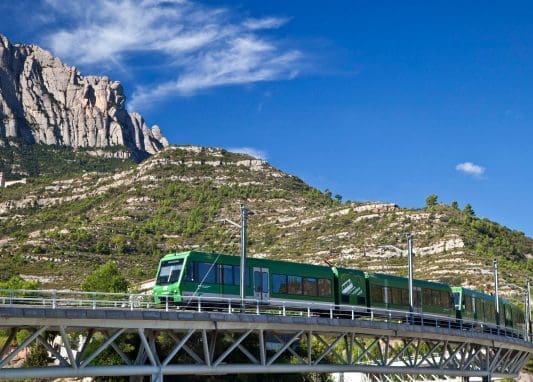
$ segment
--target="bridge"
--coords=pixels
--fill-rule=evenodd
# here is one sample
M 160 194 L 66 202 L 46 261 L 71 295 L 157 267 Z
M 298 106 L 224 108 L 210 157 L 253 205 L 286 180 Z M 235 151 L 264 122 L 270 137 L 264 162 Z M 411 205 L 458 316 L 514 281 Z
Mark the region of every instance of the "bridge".
M 375 375 L 440 376 L 480 377 L 484 379 L 516 377 L 533 351 L 533 343 L 525 338 L 523 333 L 498 327 L 425 314 L 322 304 L 311 304 L 297 311 L 288 309 L 282 301 L 272 305 L 261 305 L 257 300 L 247 300 L 243 308 L 237 300 L 215 300 L 199 297 L 188 306 L 154 306 L 150 296 L 48 291 L 0 291 L 0 379 L 29 378 L 35 377 L 48 378 L 95 376 L 151 376 L 152 381 L 162 381 L 165 375 L 212 375 L 254 373 L 329 373 L 358 372 Z M 37 349 L 46 352 L 56 362 L 29 366 L 22 355 Z

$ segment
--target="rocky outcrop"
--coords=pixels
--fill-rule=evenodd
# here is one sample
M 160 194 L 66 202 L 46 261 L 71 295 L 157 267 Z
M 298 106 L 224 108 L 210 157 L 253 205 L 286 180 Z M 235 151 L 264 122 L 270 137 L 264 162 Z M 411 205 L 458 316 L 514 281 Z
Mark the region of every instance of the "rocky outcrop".
M 77 69 L 66 65 L 46 51 L 34 45 L 12 45 L 5 36 L 0 35 L 0 138 L 17 138 L 29 144 L 37 143 L 69 146 L 75 148 L 86 148 L 99 149 L 112 147 L 118 149 L 124 148 L 124 153 L 115 155 L 117 157 L 128 156 L 138 160 L 159 151 L 168 144 L 158 126 L 148 127 L 141 115 L 127 112 L 125 108 L 125 96 L 121 84 L 106 77 L 81 76 Z

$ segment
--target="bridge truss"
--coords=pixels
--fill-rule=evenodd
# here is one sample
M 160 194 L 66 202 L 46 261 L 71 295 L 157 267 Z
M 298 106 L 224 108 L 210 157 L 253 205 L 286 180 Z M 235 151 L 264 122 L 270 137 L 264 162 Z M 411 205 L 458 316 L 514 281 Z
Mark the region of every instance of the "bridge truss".
M 358 372 L 376 375 L 407 375 L 412 376 L 431 375 L 493 378 L 516 377 L 533 351 L 533 344 L 520 339 L 437 326 L 423 326 L 381 321 L 281 316 L 152 310 L 67 308 L 5 307 L 0 307 L 0 328 L 7 338 L 0 346 L 0 377 L 5 379 L 41 377 L 49 378 L 93 376 L 151 376 L 153 381 L 161 381 L 164 375 L 207 375 L 253 373 L 325 373 Z M 30 366 L 15 362 L 26 352 L 37 352 L 36 348 L 46 352 L 56 360 L 56 366 Z

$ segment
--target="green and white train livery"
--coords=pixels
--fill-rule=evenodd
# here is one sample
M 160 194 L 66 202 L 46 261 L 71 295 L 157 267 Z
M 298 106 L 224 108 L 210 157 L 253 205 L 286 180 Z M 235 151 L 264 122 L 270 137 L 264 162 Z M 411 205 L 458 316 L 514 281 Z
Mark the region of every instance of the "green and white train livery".
M 401 312 L 410 312 L 408 278 L 383 274 L 367 273 L 360 270 L 255 258 L 248 258 L 246 264 L 246 274 L 245 297 L 264 305 L 271 304 L 295 309 L 308 307 L 313 302 L 315 307 L 323 303 L 326 308 L 331 311 L 332 307 L 340 312 L 347 306 L 356 307 L 359 315 L 364 315 L 372 309 L 392 311 L 395 317 L 401 317 Z M 222 303 L 228 299 L 240 299 L 240 257 L 199 251 L 189 251 L 166 255 L 160 262 L 153 292 L 156 304 L 188 304 L 197 298 L 211 298 Z M 428 316 L 449 318 L 465 321 L 476 321 L 495 324 L 494 297 L 483 293 L 461 288 L 452 288 L 446 284 L 414 279 L 413 284 L 413 309 L 415 313 L 422 312 Z M 517 307 L 506 300 L 501 299 L 501 326 L 515 330 L 524 328 L 525 320 L 523 312 Z

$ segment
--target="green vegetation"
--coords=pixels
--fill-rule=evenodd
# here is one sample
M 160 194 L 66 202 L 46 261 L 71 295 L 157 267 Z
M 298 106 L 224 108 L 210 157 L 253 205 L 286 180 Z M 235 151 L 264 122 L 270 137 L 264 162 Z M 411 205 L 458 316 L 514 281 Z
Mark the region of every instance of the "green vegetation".
M 471 205 L 470 204 L 466 204 L 463 210 L 463 212 L 467 217 L 471 218 L 475 216 L 475 213 Z
M 99 267 L 88 276 L 82 284 L 81 289 L 85 291 L 105 292 L 118 293 L 123 293 L 127 292 L 129 283 L 125 277 L 121 275 L 115 262 L 109 261 L 100 267 Z
M 427 195 L 425 202 L 426 200 L 426 206 L 427 208 L 431 208 L 436 206 L 438 202 L 438 197 L 436 194 L 432 194 L 428 196 Z
M 20 290 L 24 289 L 29 290 L 33 290 L 38 289 L 39 285 L 37 281 L 31 281 L 25 280 L 18 276 L 12 276 L 10 279 L 4 282 L 0 282 L 0 289 L 16 289 Z
M 4 141 L 4 146 L 0 145 L 0 172 L 4 172 L 8 180 L 29 177 L 45 176 L 46 177 L 64 177 L 91 171 L 102 172 L 108 172 L 117 169 L 123 169 L 130 168 L 133 164 L 131 160 L 97 158 L 86 154 L 87 150 L 82 149 L 75 151 L 72 148 L 63 146 L 52 146 L 39 144 L 29 145 L 17 140 Z M 125 148 L 121 147 L 116 147 L 107 149 L 110 153 Z
M 135 167 L 110 167 L 99 172 L 85 172 L 81 165 L 79 174 L 31 177 L 28 182 L 0 190 L 0 210 L 6 207 L 0 226 L 0 282 L 21 274 L 47 277 L 44 288 L 77 288 L 92 272 L 111 261 L 133 288 L 140 281 L 153 277 L 159 260 L 165 253 L 194 249 L 227 253 L 239 253 L 239 231 L 232 226 L 219 224 L 221 218 L 239 221 L 239 204 L 243 201 L 254 214 L 249 217 L 248 247 L 250 255 L 320 264 L 328 257 L 335 265 L 360 268 L 364 270 L 406 275 L 406 260 L 401 253 L 392 251 L 389 245 L 406 250 L 405 232 L 414 232 L 414 250 L 423 254 L 415 258 L 415 277 L 486 288 L 491 278 L 480 270 L 490 270 L 493 257 L 499 259 L 502 281 L 520 285 L 531 275 L 532 261 L 525 255 L 533 253 L 533 240 L 520 233 L 476 217 L 472 207 L 467 205 L 462 212 L 456 202 L 449 206 L 438 203 L 438 195 L 428 195 L 425 209 L 401 209 L 391 205 L 372 205 L 342 201 L 342 197 L 327 190 L 322 192 L 305 184 L 302 180 L 283 173 L 265 164 L 261 168 L 249 167 L 250 157 L 214 149 L 184 148 L 165 150 Z M 465 276 L 456 271 L 459 263 Z

